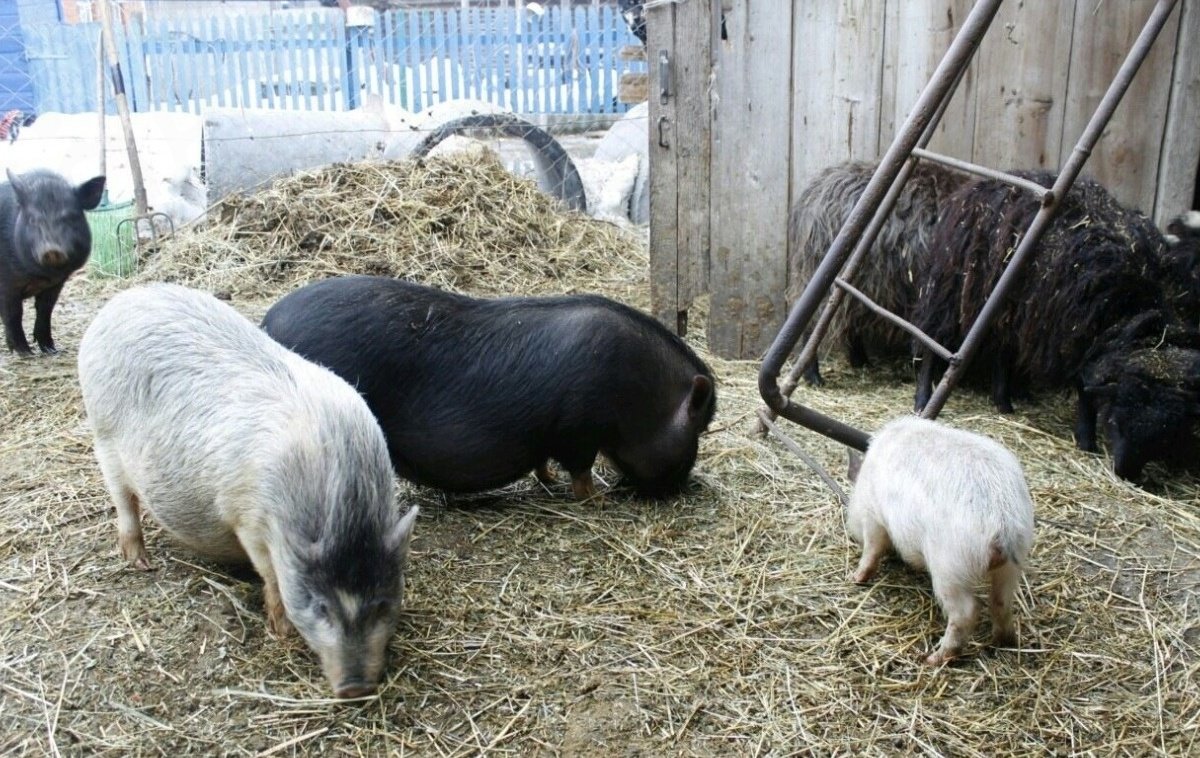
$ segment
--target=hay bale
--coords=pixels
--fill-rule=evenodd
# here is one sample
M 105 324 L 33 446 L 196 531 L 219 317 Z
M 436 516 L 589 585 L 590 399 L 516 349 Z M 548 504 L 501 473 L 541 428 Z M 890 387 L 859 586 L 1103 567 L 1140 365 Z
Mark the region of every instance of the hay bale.
M 598 289 L 612 273 L 645 266 L 646 254 L 637 238 L 610 224 L 563 211 L 530 180 L 514 176 L 489 152 L 413 161 L 340 164 L 282 179 L 263 191 L 244 196 L 229 196 L 210 210 L 207 223 L 181 232 L 144 260 L 136 282 L 169 281 L 243 298 L 274 297 L 313 280 L 341 274 L 368 274 L 400 277 L 451 290 L 490 294 L 555 292 Z

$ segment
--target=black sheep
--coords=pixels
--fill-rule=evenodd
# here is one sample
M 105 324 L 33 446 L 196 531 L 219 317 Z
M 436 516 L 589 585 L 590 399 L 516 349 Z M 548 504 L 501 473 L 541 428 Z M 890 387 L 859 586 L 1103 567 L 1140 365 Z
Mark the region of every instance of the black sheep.
M 1116 473 L 1126 479 L 1137 478 L 1146 463 L 1153 460 L 1184 459 L 1195 448 L 1194 423 L 1200 416 L 1200 332 L 1166 324 L 1152 315 L 1147 314 L 1126 324 L 1117 335 L 1102 339 L 1081 373 L 1082 390 L 1078 396 L 1077 435 L 1094 440 L 1097 420 L 1104 424 Z
M 1015 380 L 1046 388 L 1074 387 L 1080 394 L 1075 442 L 1083 450 L 1095 450 L 1095 413 L 1103 411 L 1110 450 L 1121 451 L 1116 473 L 1131 479 L 1146 461 L 1156 459 L 1161 441 L 1190 430 L 1193 408 L 1173 402 L 1180 376 L 1168 381 L 1142 371 L 1144 362 L 1156 360 L 1152 339 L 1164 348 L 1173 346 L 1161 336 L 1172 330 L 1163 289 L 1162 235 L 1144 215 L 1122 207 L 1099 183 L 1082 178 L 1066 198 L 989 332 L 978 355 L 990 357 L 993 400 L 1002 413 L 1011 411 L 1011 386 Z M 1037 197 L 996 180 L 981 180 L 963 187 L 949 199 L 936 232 L 914 319 L 918 326 L 940 343 L 954 350 L 978 314 L 1040 206 Z M 923 353 L 916 398 L 918 410 L 928 401 L 939 360 Z M 1018 172 L 1048 188 L 1055 178 L 1046 172 Z M 1117 388 L 1138 386 L 1136 395 Z
M 917 163 L 873 245 L 849 281 L 879 305 L 906 319 L 911 317 L 940 205 L 967 177 L 935 164 Z M 789 283 L 787 294 L 789 305 L 800 297 L 877 168 L 875 163 L 849 162 L 828 167 L 809 183 L 793 205 L 789 217 Z M 830 324 L 825 344 L 845 346 L 851 366 L 857 368 L 866 364 L 869 353 L 878 356 L 908 355 L 910 342 L 907 333 L 872 312 L 847 294 Z M 822 383 L 816 358 L 804 371 L 805 380 L 814 385 Z
M 1176 319 L 1190 328 L 1200 329 L 1200 211 L 1191 211 L 1170 221 L 1167 227 L 1166 243 L 1162 255 L 1162 265 L 1166 278 L 1166 289 L 1169 308 Z

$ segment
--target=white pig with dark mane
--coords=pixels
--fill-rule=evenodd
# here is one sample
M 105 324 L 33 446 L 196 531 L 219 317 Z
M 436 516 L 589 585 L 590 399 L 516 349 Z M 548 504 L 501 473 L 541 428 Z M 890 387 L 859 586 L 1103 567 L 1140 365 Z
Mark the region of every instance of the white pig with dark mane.
M 281 636 L 294 627 L 319 657 L 324 671 L 338 697 L 356 697 L 374 692 L 381 675 L 387 644 L 396 626 L 403 591 L 405 563 L 417 507 L 401 517 L 394 503 L 394 483 L 384 437 L 362 398 L 343 379 L 279 346 L 233 309 L 207 294 L 174 285 L 160 284 L 123 291 L 102 308 L 85 333 L 79 348 L 79 378 L 104 480 L 116 506 L 119 544 L 124 557 L 137 568 L 150 568 L 140 524 L 140 509 L 148 510 L 167 532 L 201 556 L 221 562 L 250 562 L 263 579 L 268 628 Z
M 889 421 L 871 438 L 865 457 L 851 458 L 850 475 L 856 481 L 847 510 L 847 531 L 863 548 L 862 559 L 850 578 L 858 584 L 870 581 L 888 550 L 893 550 L 909 565 L 929 572 L 937 599 L 949 622 L 938 647 L 925 660 L 935 666 L 956 657 L 970 639 L 978 617 L 977 585 L 989 581 L 994 644 L 1008 647 L 1017 644 L 1012 612 L 1016 590 L 1033 540 L 1034 517 L 1030 493 L 1019 461 L 1005 448 L 987 437 L 912 416 Z

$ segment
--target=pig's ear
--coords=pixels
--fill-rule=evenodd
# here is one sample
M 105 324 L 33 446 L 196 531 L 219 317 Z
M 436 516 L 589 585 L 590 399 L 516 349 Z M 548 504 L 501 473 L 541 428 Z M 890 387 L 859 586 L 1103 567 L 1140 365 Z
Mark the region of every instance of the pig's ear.
M 6 173 L 8 181 L 12 187 L 17 198 L 19 204 L 25 205 L 27 198 L 26 187 L 21 177 L 13 172 L 10 168 L 6 168 Z
M 386 545 L 389 550 L 399 552 L 402 561 L 407 555 L 408 547 L 414 530 L 416 519 L 420 510 L 418 505 L 413 504 L 387 537 Z
M 75 190 L 76 197 L 81 207 L 85 210 L 91 210 L 97 207 L 101 201 L 106 181 L 106 176 L 97 176 L 89 180 L 78 186 Z
M 707 405 L 713 393 L 713 384 L 711 379 L 704 375 L 696 375 L 693 379 L 692 386 L 689 398 L 689 412 L 693 417 L 699 415 Z
M 863 455 L 856 450 L 850 449 L 848 452 L 848 460 L 847 471 L 848 477 L 851 482 L 856 482 L 862 465 Z

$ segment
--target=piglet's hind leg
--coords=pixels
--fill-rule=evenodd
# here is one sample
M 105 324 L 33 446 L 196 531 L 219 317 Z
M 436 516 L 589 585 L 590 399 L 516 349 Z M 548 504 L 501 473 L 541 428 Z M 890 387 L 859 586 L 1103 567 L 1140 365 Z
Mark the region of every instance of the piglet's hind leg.
M 994 646 L 1007 647 L 1016 647 L 1018 643 L 1013 616 L 1013 607 L 1021 573 L 1020 566 L 1009 561 L 991 571 L 990 604 L 993 628 L 992 642 Z
M 863 552 L 859 563 L 855 571 L 850 574 L 850 580 L 858 584 L 862 584 L 871 580 L 877 572 L 880 563 L 890 548 L 890 541 L 886 531 L 882 526 L 875 524 L 865 528 L 862 536 Z
M 957 657 L 970 639 L 977 620 L 978 610 L 978 603 L 970 583 L 952 582 L 934 571 L 933 576 L 934 593 L 948 620 L 946 629 L 937 649 L 926 658 L 926 663 L 930 665 L 940 665 Z

